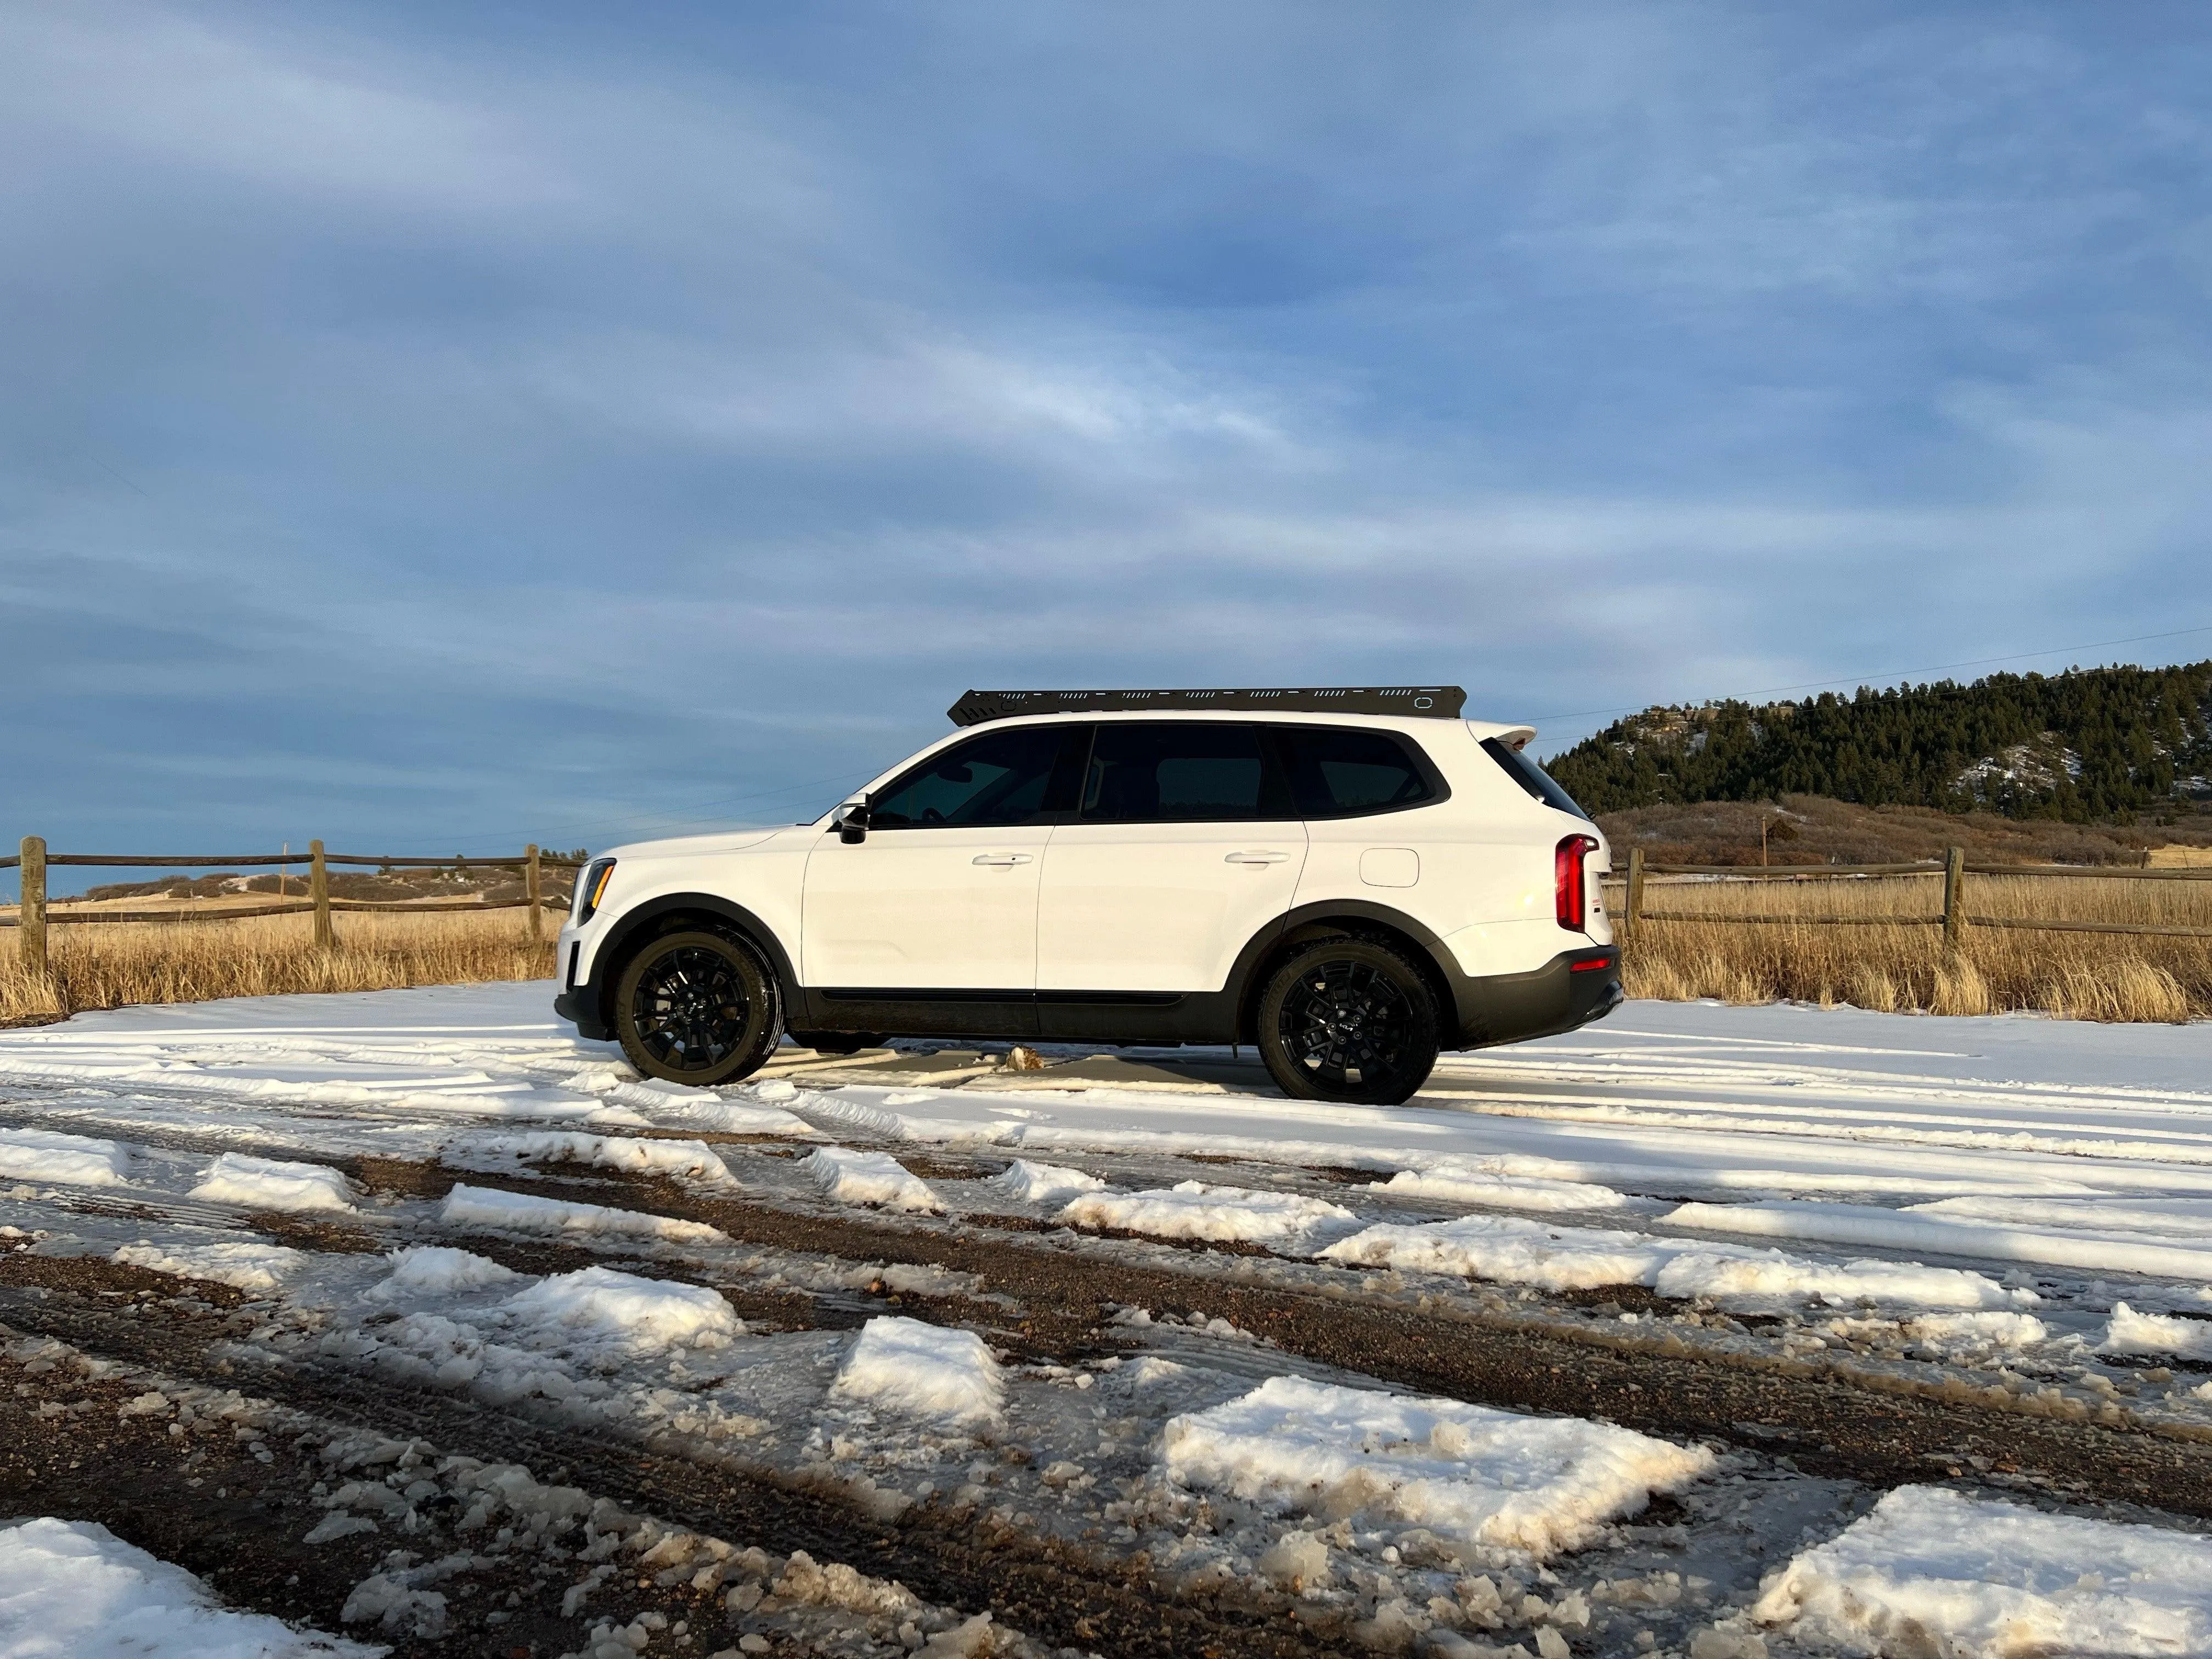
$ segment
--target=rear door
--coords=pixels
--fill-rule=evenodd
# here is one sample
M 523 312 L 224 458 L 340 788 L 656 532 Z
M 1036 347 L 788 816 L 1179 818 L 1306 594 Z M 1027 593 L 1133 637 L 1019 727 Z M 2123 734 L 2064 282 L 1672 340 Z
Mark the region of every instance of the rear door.
M 1265 727 L 1251 724 L 1201 721 L 1114 722 L 1096 728 L 1077 813 L 1054 830 L 1047 852 L 1038 907 L 1036 983 L 1040 991 L 1212 992 L 1222 990 L 1239 951 L 1254 934 L 1288 910 L 1305 857 L 1306 838 Z

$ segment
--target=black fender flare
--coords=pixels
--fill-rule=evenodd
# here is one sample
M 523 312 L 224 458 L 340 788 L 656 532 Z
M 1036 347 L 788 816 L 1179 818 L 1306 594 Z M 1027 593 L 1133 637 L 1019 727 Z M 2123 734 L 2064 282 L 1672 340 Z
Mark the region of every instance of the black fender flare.
M 1416 964 L 1431 969 L 1433 988 L 1439 994 L 1439 1011 L 1454 1027 L 1464 1025 L 1468 1018 L 1471 983 L 1442 938 L 1420 921 L 1387 905 L 1360 899 L 1334 899 L 1298 905 L 1255 933 L 1237 955 L 1224 989 L 1235 1010 L 1235 1029 L 1239 1040 L 1252 1041 L 1257 1033 L 1252 1021 L 1264 979 L 1261 969 L 1279 948 L 1306 927 L 1341 919 L 1373 923 L 1413 939 L 1428 960 Z
M 621 962 L 631 944 L 661 930 L 655 925 L 679 913 L 704 913 L 730 926 L 763 954 L 776 980 L 787 1018 L 797 1012 L 801 991 L 792 958 L 774 930 L 752 912 L 726 898 L 702 892 L 665 894 L 642 902 L 624 913 L 595 953 L 590 981 L 592 1001 L 604 1017 L 604 1003 L 613 985 L 615 965 Z

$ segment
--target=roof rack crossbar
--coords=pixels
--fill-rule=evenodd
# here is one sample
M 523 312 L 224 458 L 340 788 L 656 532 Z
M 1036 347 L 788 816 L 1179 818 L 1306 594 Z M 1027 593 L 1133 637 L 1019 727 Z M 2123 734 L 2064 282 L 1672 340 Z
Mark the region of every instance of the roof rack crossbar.
M 1407 687 L 1127 690 L 968 690 L 947 712 L 954 725 L 963 727 L 1018 716 L 1104 712 L 1249 710 L 1361 714 L 1443 719 L 1459 719 L 1465 702 L 1465 690 L 1456 686 Z

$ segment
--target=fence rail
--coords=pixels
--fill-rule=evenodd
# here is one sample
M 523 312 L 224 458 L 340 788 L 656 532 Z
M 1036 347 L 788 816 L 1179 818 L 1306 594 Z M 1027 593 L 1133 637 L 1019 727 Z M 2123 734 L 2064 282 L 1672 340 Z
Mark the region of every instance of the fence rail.
M 1953 848 L 1943 862 L 1757 867 L 1647 862 L 1640 848 L 1631 848 L 1626 865 L 1609 872 L 1623 884 L 1623 904 L 1608 913 L 1620 921 L 1624 939 L 1631 939 L 1643 923 L 1674 921 L 1780 925 L 1942 927 L 1950 945 L 1961 943 L 1970 927 L 2184 938 L 2212 938 L 2212 927 L 1984 915 L 1967 910 L 1968 877 L 2084 878 L 2110 881 L 2212 881 L 2212 868 L 2131 869 L 2049 865 L 2008 865 L 1966 861 L 1963 849 Z M 1733 882 L 1804 882 L 1869 877 L 1940 877 L 1944 882 L 1943 908 L 1940 915 L 1855 915 L 1800 914 L 1740 914 L 1647 908 L 1644 902 L 1646 877 L 1654 875 L 1703 877 Z
M 0 858 L 0 868 L 21 869 L 21 896 L 16 917 L 0 917 L 0 927 L 20 929 L 21 967 L 27 972 L 43 975 L 48 968 L 47 930 L 52 925 L 236 921 L 301 914 L 313 915 L 314 944 L 326 950 L 336 944 L 331 916 L 337 912 L 432 914 L 521 908 L 528 910 L 527 927 L 532 939 L 544 939 L 544 911 L 564 907 L 546 902 L 541 888 L 544 871 L 580 869 L 584 861 L 527 847 L 520 855 L 483 858 L 352 855 L 326 853 L 320 840 L 311 841 L 304 855 L 253 854 L 237 856 L 51 854 L 40 836 L 26 836 L 18 854 Z M 55 866 L 141 868 L 227 869 L 307 866 L 307 896 L 302 900 L 213 909 L 160 908 L 95 911 L 54 908 L 47 896 L 46 871 Z M 438 899 L 398 902 L 333 898 L 328 888 L 331 866 L 378 868 L 514 869 L 524 875 L 525 896 L 513 900 Z

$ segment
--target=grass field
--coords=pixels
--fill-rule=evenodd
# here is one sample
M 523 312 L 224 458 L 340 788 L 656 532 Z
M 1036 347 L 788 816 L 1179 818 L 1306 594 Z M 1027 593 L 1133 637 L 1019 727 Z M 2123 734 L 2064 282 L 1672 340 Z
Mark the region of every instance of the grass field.
M 336 992 L 548 977 L 553 973 L 554 945 L 529 940 L 523 911 L 509 908 L 481 915 L 362 913 L 336 918 L 337 949 L 314 950 L 309 915 L 227 921 L 55 927 L 49 931 L 50 973 L 42 982 L 22 972 L 16 930 L 0 931 L 0 1022 L 13 1023 L 128 1004 L 191 1001 L 297 992 Z
M 1941 927 L 1922 925 L 1751 925 L 1729 919 L 1746 914 L 1935 916 L 1942 908 L 1939 878 L 1915 877 L 1747 883 L 1652 878 L 1645 888 L 1647 909 L 1695 912 L 1711 920 L 1645 922 L 1624 953 L 1631 996 L 1751 1003 L 1783 1000 L 1966 1015 L 2023 1009 L 2100 1020 L 2173 1021 L 2212 1017 L 2212 940 L 1972 929 L 1963 952 L 1945 951 Z M 482 915 L 364 913 L 338 916 L 337 950 L 315 951 L 307 915 L 228 921 L 67 926 L 50 930 L 51 975 L 36 983 L 20 970 L 16 932 L 0 930 L 0 1022 L 16 1023 L 95 1008 L 283 993 L 349 991 L 548 977 L 554 972 L 552 944 L 530 942 L 521 913 L 509 908 Z M 1976 877 L 1969 878 L 1969 911 L 1990 915 L 2212 927 L 2212 883 Z
M 1643 923 L 1623 952 L 1629 994 L 1670 1000 L 1711 997 L 1737 1004 L 1785 1000 L 1961 1015 L 2036 1009 L 2072 1018 L 2121 1021 L 2174 1021 L 2212 1017 L 2212 940 L 1972 928 L 1962 951 L 1947 951 L 1941 927 L 1914 925 L 1746 924 L 1729 918 L 1747 915 L 1935 917 L 1942 910 L 1940 876 L 1753 882 L 1648 879 L 1644 908 L 1712 918 Z M 1968 914 L 2008 917 L 2212 927 L 2212 883 L 1988 877 L 1968 878 Z M 1619 909 L 1619 884 L 1608 884 L 1608 900 Z

